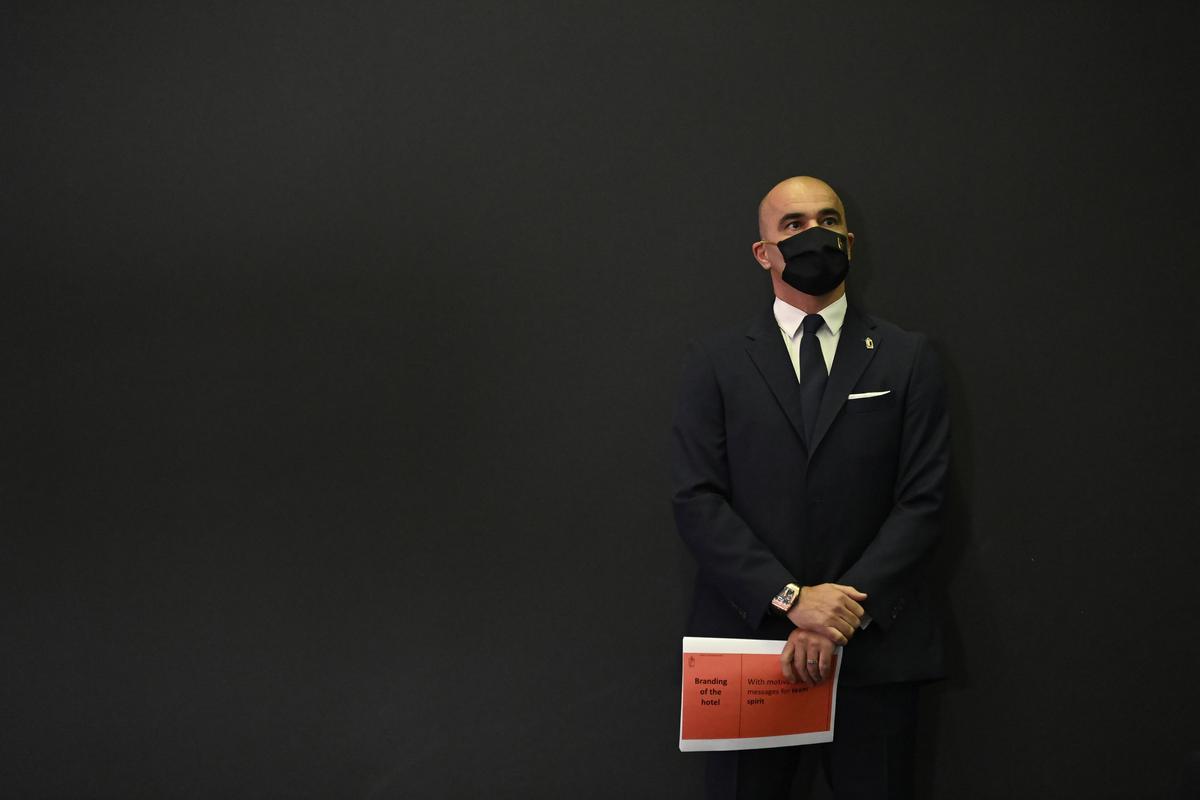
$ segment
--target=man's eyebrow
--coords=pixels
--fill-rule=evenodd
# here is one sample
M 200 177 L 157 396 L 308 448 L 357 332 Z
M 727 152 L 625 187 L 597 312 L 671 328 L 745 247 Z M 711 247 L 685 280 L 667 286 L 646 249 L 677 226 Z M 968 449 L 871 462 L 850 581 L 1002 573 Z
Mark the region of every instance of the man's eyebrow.
M 791 212 L 781 217 L 778 224 L 781 228 L 791 221 L 805 219 L 807 215 L 801 212 Z M 834 216 L 840 221 L 842 217 L 840 212 L 835 208 L 830 207 L 819 210 L 816 214 L 815 217 Z

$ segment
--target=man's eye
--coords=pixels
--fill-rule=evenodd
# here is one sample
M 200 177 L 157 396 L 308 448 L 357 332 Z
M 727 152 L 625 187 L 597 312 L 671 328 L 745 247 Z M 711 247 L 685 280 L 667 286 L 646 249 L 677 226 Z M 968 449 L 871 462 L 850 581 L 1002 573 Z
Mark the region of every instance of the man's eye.
M 821 224 L 824 225 L 833 226 L 838 224 L 838 219 L 835 217 L 829 216 L 831 217 L 826 217 L 821 220 Z

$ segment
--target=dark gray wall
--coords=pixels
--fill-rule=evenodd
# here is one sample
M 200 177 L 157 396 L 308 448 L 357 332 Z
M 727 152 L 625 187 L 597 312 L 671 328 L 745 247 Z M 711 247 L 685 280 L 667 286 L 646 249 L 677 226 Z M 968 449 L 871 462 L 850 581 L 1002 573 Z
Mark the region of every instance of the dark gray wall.
M 247 4 L 5 4 L 0 16 L 5 122 L 0 350 L 4 360 L 0 791 L 4 797 L 690 797 L 700 787 L 700 761 L 676 752 L 678 651 L 692 566 L 672 530 L 666 476 L 666 433 L 686 339 L 760 311 L 770 292 L 750 255 L 756 200 L 780 177 L 815 173 L 841 189 L 858 242 L 850 294 L 874 312 L 932 336 L 949 370 L 955 431 L 951 518 L 942 559 L 953 623 L 954 678 L 927 693 L 921 778 L 926 797 L 1175 797 L 1197 735 L 1197 436 L 1194 68 L 1195 3 L 1054 3 L 1020 8 L 967 4 L 463 3 Z

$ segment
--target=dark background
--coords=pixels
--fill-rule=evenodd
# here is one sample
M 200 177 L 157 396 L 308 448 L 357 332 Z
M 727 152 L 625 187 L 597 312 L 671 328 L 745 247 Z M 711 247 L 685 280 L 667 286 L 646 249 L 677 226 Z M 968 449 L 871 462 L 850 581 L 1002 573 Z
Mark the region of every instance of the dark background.
M 770 288 L 751 256 L 757 199 L 781 177 L 813 173 L 840 189 L 857 242 L 849 294 L 870 311 L 932 336 L 950 376 L 955 458 L 942 571 L 948 583 L 954 678 L 926 692 L 920 773 L 924 797 L 1176 798 L 1189 752 L 1199 751 L 1196 622 L 1197 336 L 1195 3 L 1051 3 L 1021 8 L 954 3 L 460 3 L 103 4 L 4 3 L 0 18 L 4 121 L 0 342 L 3 364 L 0 794 L 6 797 L 696 797 L 701 758 L 677 753 L 678 654 L 693 567 L 671 524 L 665 456 L 682 351 L 688 338 L 760 312 Z

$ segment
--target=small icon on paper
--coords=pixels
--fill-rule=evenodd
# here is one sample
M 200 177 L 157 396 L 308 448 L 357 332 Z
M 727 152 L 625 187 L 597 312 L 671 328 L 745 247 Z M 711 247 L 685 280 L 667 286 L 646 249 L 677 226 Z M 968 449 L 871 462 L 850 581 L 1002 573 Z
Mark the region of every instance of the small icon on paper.
M 695 665 L 695 657 L 691 655 L 689 655 L 688 662 L 688 667 L 692 669 Z

